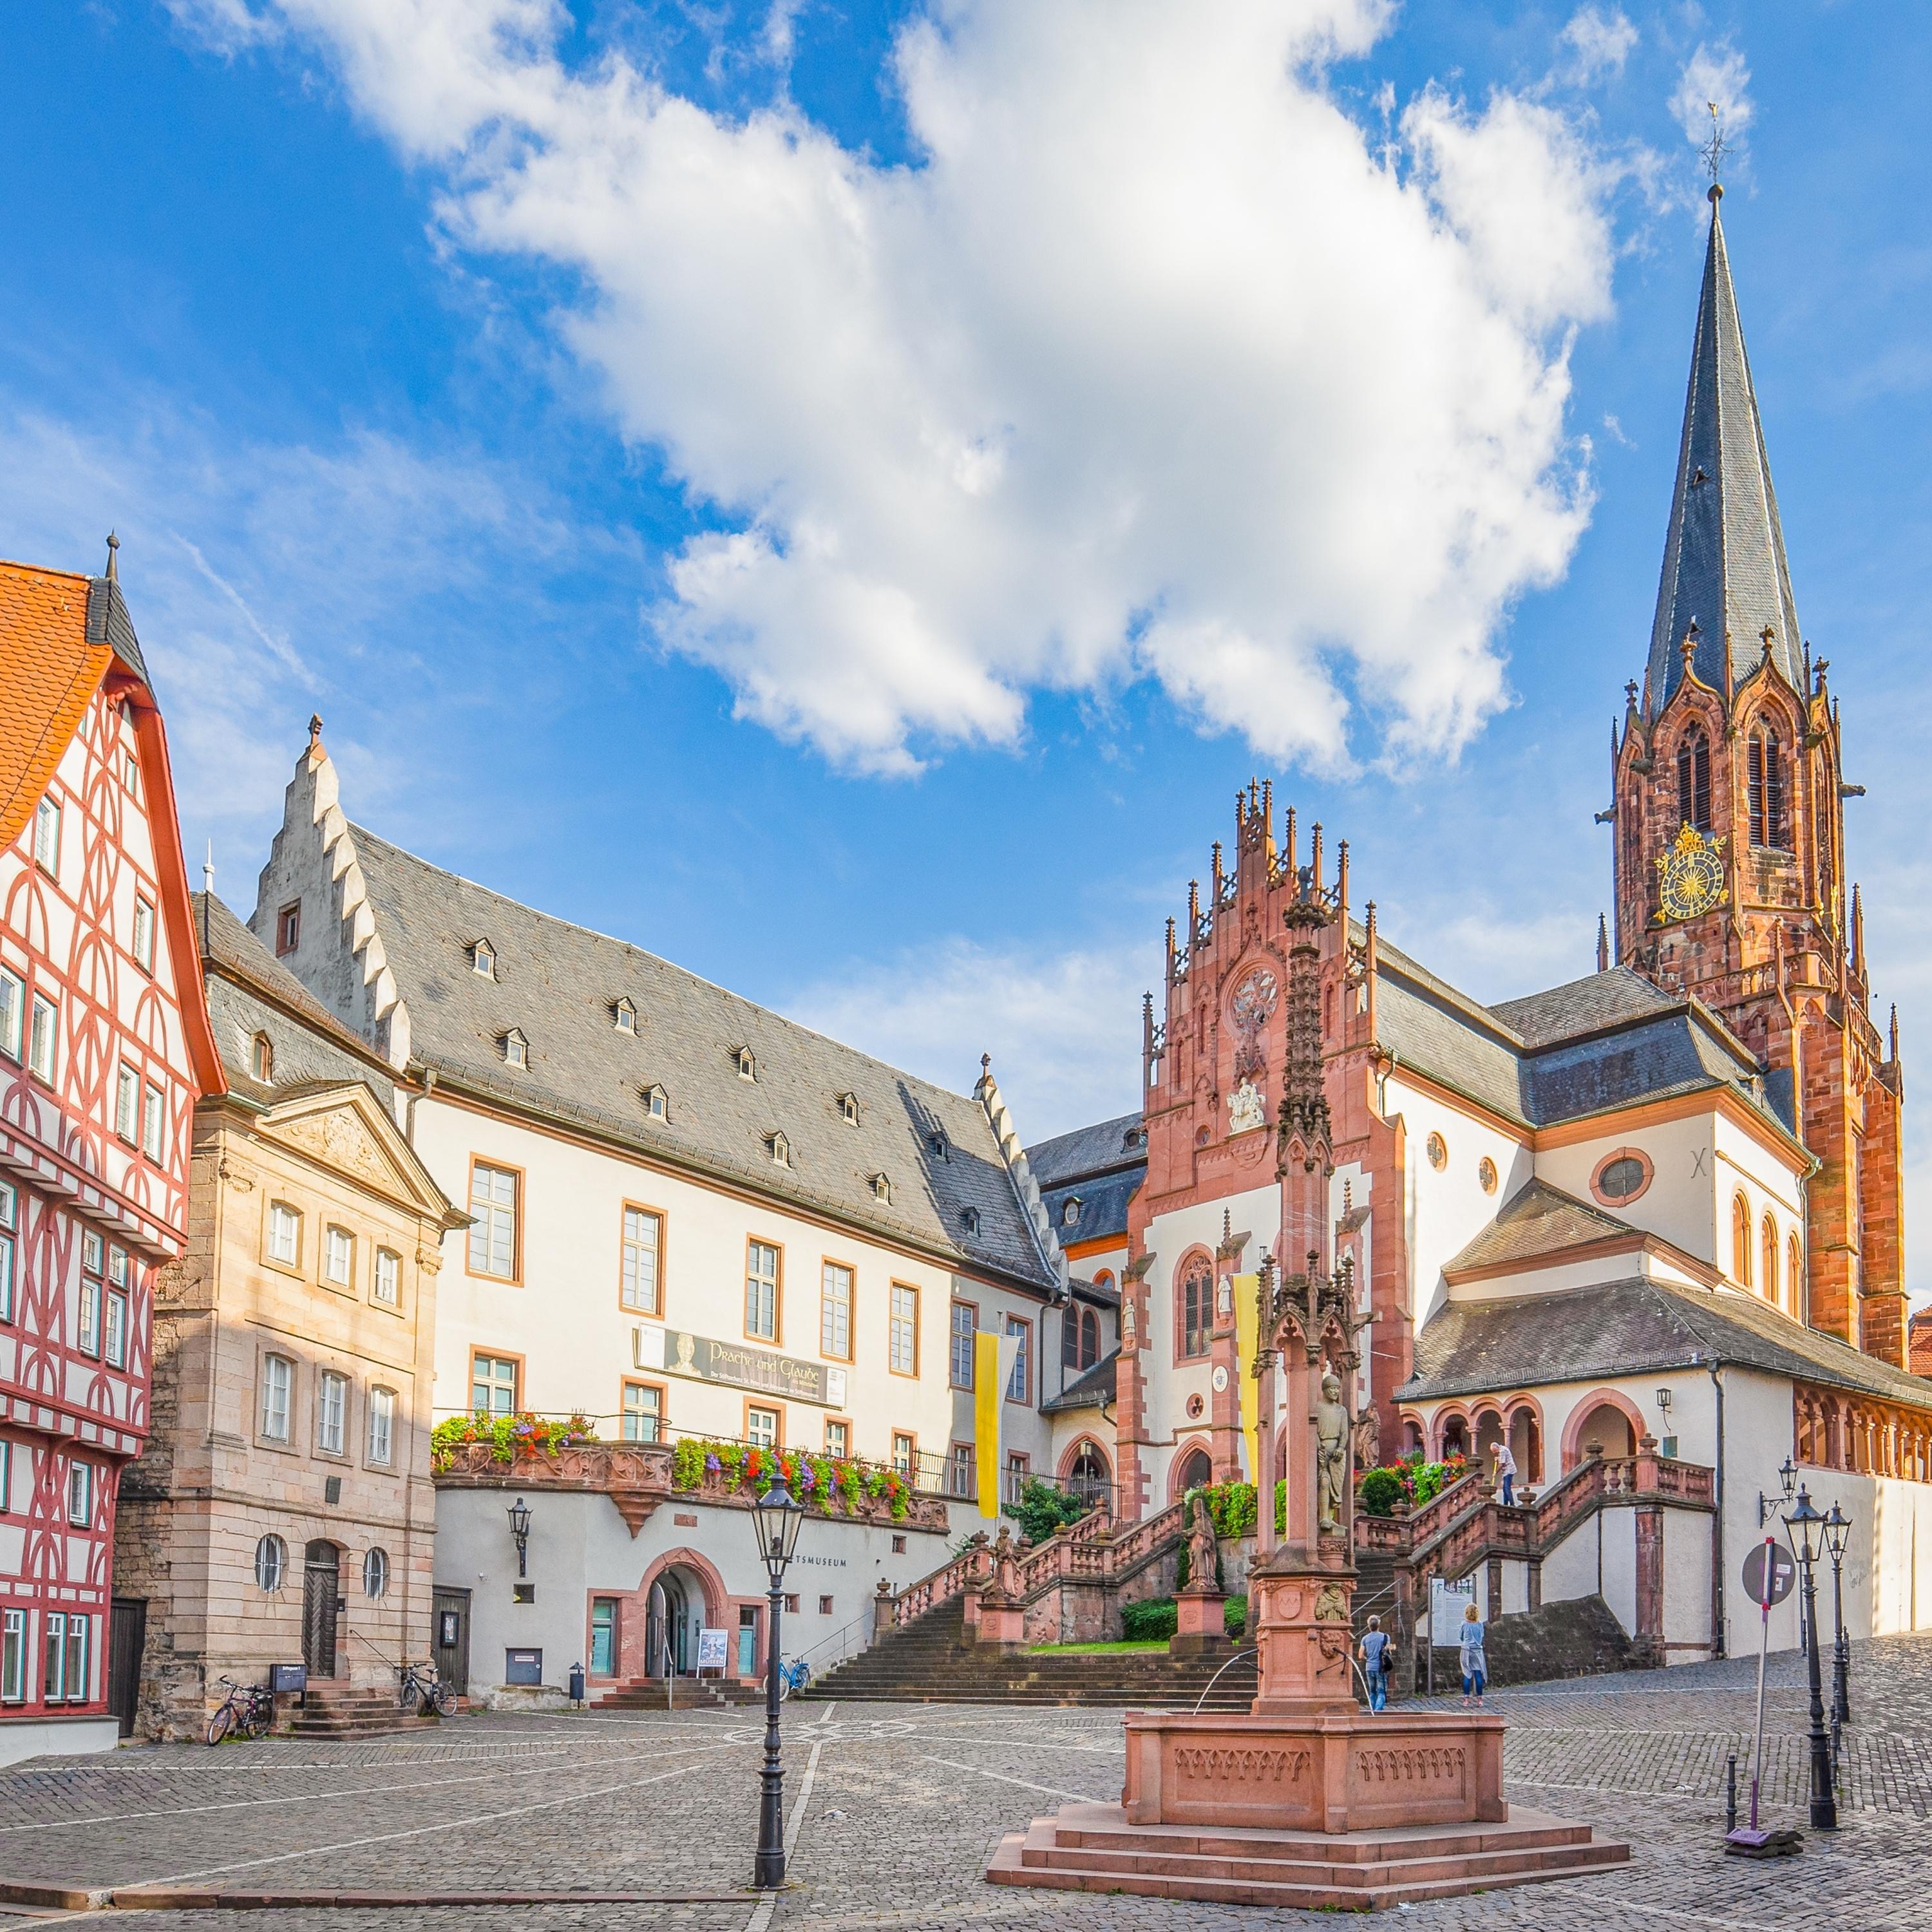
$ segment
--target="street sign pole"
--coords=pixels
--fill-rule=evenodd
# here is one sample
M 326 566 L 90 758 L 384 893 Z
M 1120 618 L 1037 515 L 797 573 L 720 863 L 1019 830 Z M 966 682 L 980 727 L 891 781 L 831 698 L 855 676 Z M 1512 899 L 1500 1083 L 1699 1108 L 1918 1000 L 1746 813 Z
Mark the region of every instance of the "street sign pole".
M 1790 1594 L 1797 1569 L 1795 1559 L 1770 1536 L 1748 1553 L 1743 1568 L 1744 1587 L 1761 1609 L 1760 1646 L 1757 1679 L 1756 1726 L 1751 1770 L 1749 1826 L 1730 1829 L 1724 1843 L 1726 1853 L 1762 1858 L 1790 1855 L 1802 1850 L 1802 1836 L 1792 1830 L 1766 1831 L 1760 1827 L 1759 1810 L 1761 1784 L 1769 1610 Z

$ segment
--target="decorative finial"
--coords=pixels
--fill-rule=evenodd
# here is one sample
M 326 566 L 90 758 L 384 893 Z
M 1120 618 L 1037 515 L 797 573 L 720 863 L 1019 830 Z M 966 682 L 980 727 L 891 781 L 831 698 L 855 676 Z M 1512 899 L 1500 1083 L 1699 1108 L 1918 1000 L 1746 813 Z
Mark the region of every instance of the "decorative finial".
M 320 748 L 322 722 L 319 713 L 313 713 L 308 722 L 309 748 L 312 753 Z
M 118 566 L 116 554 L 120 545 L 118 535 L 111 529 L 106 539 L 108 552 L 106 573 L 107 580 L 118 583 Z
M 212 895 L 213 891 L 215 870 L 212 858 L 212 844 L 211 837 L 208 842 L 206 856 L 202 868 L 205 891 Z
M 1597 948 L 1597 970 L 1600 974 L 1608 970 L 1610 964 L 1610 947 L 1606 916 L 1600 913 Z
M 981 1063 L 982 1066 L 982 1077 L 990 1078 L 990 1067 L 991 1063 L 989 1053 L 982 1053 Z
M 1724 192 L 1719 179 L 1724 158 L 1730 150 L 1724 138 L 1718 104 L 1712 101 L 1706 103 L 1712 126 L 1712 136 L 1700 151 L 1712 183 L 1706 195 L 1714 211 Z

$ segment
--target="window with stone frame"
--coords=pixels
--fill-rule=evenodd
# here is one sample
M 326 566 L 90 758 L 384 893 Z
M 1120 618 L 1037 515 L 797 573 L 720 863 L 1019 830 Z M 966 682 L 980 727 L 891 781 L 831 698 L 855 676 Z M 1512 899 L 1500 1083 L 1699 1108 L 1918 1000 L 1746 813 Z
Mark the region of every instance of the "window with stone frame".
M 664 1426 L 664 1390 L 655 1384 L 627 1381 L 622 1384 L 621 1424 L 622 1439 L 630 1442 L 655 1443 L 662 1440 Z
M 268 1353 L 262 1358 L 258 1396 L 258 1433 L 272 1442 L 287 1443 L 289 1438 L 294 1365 L 289 1358 Z
M 302 1219 L 300 1211 L 286 1202 L 272 1202 L 268 1205 L 267 1258 L 283 1266 L 294 1268 L 300 1266 Z
M 316 1448 L 321 1454 L 340 1456 L 344 1451 L 349 1386 L 347 1378 L 338 1372 L 324 1370 L 316 1378 Z
M 892 1373 L 911 1377 L 917 1374 L 919 1292 L 916 1286 L 896 1282 L 890 1286 L 888 1367 Z
M 371 1387 L 368 1396 L 367 1461 L 378 1467 L 387 1467 L 393 1462 L 397 1402 L 395 1392 L 384 1387 Z
M 975 1383 L 974 1334 L 976 1326 L 976 1308 L 971 1304 L 955 1299 L 951 1304 L 949 1361 L 949 1382 L 954 1388 L 971 1390 Z
M 1700 832 L 1708 833 L 1712 824 L 1710 759 L 1709 741 L 1701 728 L 1694 727 L 1678 743 L 1676 760 L 1679 824 L 1688 824 Z
M 1093 1367 L 1098 1360 L 1100 1328 L 1098 1314 L 1093 1309 L 1070 1304 L 1064 1312 L 1062 1320 L 1063 1365 L 1066 1370 L 1078 1374 Z
M 662 1241 L 662 1217 L 654 1210 L 627 1204 L 622 1209 L 620 1280 L 620 1304 L 628 1312 L 652 1316 L 661 1314 L 659 1270 Z
M 1753 1220 L 1748 1201 L 1742 1190 L 1734 1196 L 1732 1222 L 1733 1272 L 1738 1286 L 1746 1288 L 1753 1286 Z
M 1782 850 L 1788 846 L 1785 754 L 1775 729 L 1763 724 L 1750 733 L 1747 747 L 1748 798 L 1750 843 L 1756 848 Z
M 400 1306 L 400 1256 L 394 1250 L 379 1246 L 376 1252 L 371 1297 L 375 1302 L 392 1308 Z
M 1763 1275 L 1760 1288 L 1765 1299 L 1774 1306 L 1781 1306 L 1779 1280 L 1780 1245 L 1775 1219 L 1766 1214 L 1761 1223 L 1761 1240 Z
M 472 1276 L 510 1281 L 519 1279 L 520 1173 L 516 1169 L 476 1160 L 472 1162 L 469 1208 L 474 1220 L 468 1234 L 468 1271 Z
M 852 1325 L 854 1276 L 852 1268 L 828 1258 L 822 1261 L 820 1353 L 829 1359 L 850 1361 L 853 1358 Z
M 743 1331 L 746 1338 L 776 1342 L 780 1339 L 781 1254 L 777 1245 L 753 1238 L 747 1240 Z
M 762 1449 L 772 1449 L 779 1446 L 779 1412 L 775 1408 L 752 1404 L 746 1409 L 746 1438 L 749 1445 Z
M 1024 1405 L 1031 1400 L 1032 1339 L 1033 1324 L 1025 1318 L 1008 1313 L 1004 1318 L 1006 1336 L 1017 1339 L 1018 1343 L 1005 1391 L 1005 1400 Z
M 25 982 L 20 974 L 0 967 L 0 1054 L 18 1064 L 22 1055 L 26 998 Z
M 515 1358 L 478 1353 L 472 1356 L 471 1378 L 471 1407 L 472 1413 L 494 1416 L 512 1414 L 519 1406 L 520 1364 Z
M 16 1256 L 18 1212 L 16 1190 L 10 1184 L 0 1180 L 0 1322 L 10 1322 L 14 1318 Z
M 1178 1311 L 1180 1317 L 1179 1352 L 1181 1360 L 1204 1358 L 1210 1352 L 1214 1321 L 1214 1284 L 1211 1266 L 1204 1257 L 1189 1263 L 1183 1280 Z

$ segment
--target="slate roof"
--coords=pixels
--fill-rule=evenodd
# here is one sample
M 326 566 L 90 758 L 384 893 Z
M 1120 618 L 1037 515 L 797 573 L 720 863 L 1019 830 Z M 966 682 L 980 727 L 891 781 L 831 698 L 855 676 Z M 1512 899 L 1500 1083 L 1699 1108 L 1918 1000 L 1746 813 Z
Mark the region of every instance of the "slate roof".
M 1116 1401 L 1119 1349 L 1116 1348 L 1060 1393 L 1040 1402 L 1042 1414 L 1060 1413 L 1103 1406 Z
M 211 1019 L 230 1091 L 264 1106 L 323 1084 L 363 1082 L 388 1109 L 392 1106 L 394 1084 L 368 1046 L 326 1010 L 221 901 L 209 894 L 199 893 L 192 900 L 196 933 L 204 962 Z M 266 1084 L 254 1077 L 253 1043 L 256 1034 L 266 1034 L 272 1049 L 272 1080 Z
M 1126 1237 L 1130 1200 L 1144 1177 L 1144 1163 L 1126 1169 L 1076 1181 L 1057 1188 L 1042 1190 L 1042 1200 L 1052 1226 L 1064 1246 L 1112 1236 Z M 1066 1202 L 1077 1196 L 1080 1203 L 1078 1221 L 1070 1227 L 1064 1222 Z
M 1396 1393 L 1398 1400 L 1419 1401 L 1544 1385 L 1573 1384 L 1724 1362 L 1932 1409 L 1932 1379 L 1909 1374 L 1802 1324 L 1755 1298 L 1725 1288 L 1708 1289 L 1634 1277 L 1564 1292 L 1478 1300 L 1451 1300 L 1437 1311 L 1417 1336 L 1412 1376 Z
M 90 644 L 106 644 L 145 684 L 150 683 L 145 660 L 116 577 L 103 576 L 89 580 L 86 620 L 86 634 Z
M 1700 628 L 1693 663 L 1699 680 L 1719 691 L 1725 690 L 1726 641 L 1731 682 L 1741 682 L 1761 662 L 1764 627 L 1772 627 L 1774 660 L 1792 687 L 1802 688 L 1801 639 L 1781 526 L 1717 206 L 1714 199 L 1671 513 L 1649 652 L 1648 681 L 1654 716 L 1682 680 L 1682 643 L 1694 618 Z
M 1694 1000 L 1669 997 L 1628 968 L 1619 967 L 1489 1009 L 1478 1005 L 1378 938 L 1377 1023 L 1379 1040 L 1407 1064 L 1512 1121 L 1526 1126 L 1552 1124 L 1645 1101 L 1725 1087 L 1789 1135 L 1789 1086 L 1768 1083 L 1750 1055 L 1712 1014 Z
M 1490 1223 L 1442 1267 L 1448 1277 L 1477 1270 L 1502 1267 L 1515 1262 L 1561 1256 L 1564 1251 L 1618 1236 L 1641 1238 L 1640 1232 L 1616 1216 L 1534 1178 L 1510 1198 Z
M 0 562 L 0 846 L 9 845 L 20 833 L 58 765 L 111 662 L 112 650 L 104 641 L 89 639 L 87 620 L 91 581 L 83 576 L 14 562 Z
M 1144 1137 L 1129 1144 L 1129 1136 L 1144 1134 L 1143 1114 L 1136 1112 L 1052 1137 L 1024 1150 L 1028 1166 L 1036 1183 L 1042 1190 L 1123 1166 L 1145 1167 L 1146 1152 Z
M 553 917 L 430 864 L 358 826 L 348 829 L 390 967 L 409 1012 L 411 1057 L 446 1079 L 555 1119 L 578 1122 L 652 1154 L 826 1213 L 1041 1292 L 1058 1287 L 980 1102 L 917 1078 L 772 1012 L 628 943 Z M 527 1070 L 506 1065 L 501 1042 L 513 1027 L 528 1039 Z M 495 977 L 475 972 L 470 949 L 483 938 L 496 950 Z M 635 1036 L 617 1031 L 612 1010 L 626 995 L 638 1010 Z M 652 1122 L 642 1096 L 654 1084 L 666 1090 L 669 1121 Z M 768 1138 L 778 1132 L 789 1142 L 790 1166 L 774 1162 Z M 741 1078 L 735 1056 L 745 1046 L 755 1056 L 756 1078 Z M 839 1097 L 849 1091 L 860 1102 L 856 1126 L 843 1118 Z M 889 1177 L 890 1201 L 874 1195 L 872 1176 Z

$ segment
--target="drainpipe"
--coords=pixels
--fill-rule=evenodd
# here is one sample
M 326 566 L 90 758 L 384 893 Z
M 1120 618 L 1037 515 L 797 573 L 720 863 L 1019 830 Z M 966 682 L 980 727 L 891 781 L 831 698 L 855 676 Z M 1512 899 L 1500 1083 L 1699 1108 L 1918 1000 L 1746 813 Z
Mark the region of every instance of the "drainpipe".
M 1692 1366 L 1703 1366 L 1711 1377 L 1714 1390 L 1716 1444 L 1714 1474 L 1714 1496 L 1716 1511 L 1713 1552 L 1712 1603 L 1714 1658 L 1725 1656 L 1724 1541 L 1725 1468 L 1725 1391 L 1721 1377 L 1721 1361 L 1714 1358 L 1703 1363 L 1694 1352 Z

